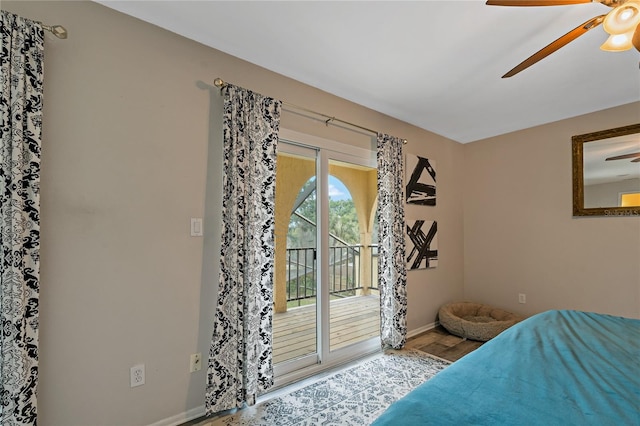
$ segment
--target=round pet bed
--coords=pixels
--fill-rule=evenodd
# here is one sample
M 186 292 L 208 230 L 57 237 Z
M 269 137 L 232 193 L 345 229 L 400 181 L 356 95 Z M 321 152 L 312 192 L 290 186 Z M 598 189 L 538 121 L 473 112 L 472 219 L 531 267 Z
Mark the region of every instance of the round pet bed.
M 461 337 L 479 341 L 488 341 L 500 333 L 523 319 L 522 317 L 506 311 L 483 304 L 468 302 L 457 302 L 443 305 L 439 311 L 439 321 L 441 325 L 451 333 Z

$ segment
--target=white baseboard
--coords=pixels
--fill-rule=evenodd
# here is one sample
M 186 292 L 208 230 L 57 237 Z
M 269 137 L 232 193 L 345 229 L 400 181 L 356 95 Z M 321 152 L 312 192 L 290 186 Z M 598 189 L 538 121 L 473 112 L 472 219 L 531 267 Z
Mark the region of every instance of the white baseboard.
M 205 407 L 203 405 L 182 413 L 149 425 L 150 426 L 177 426 L 184 423 L 205 415 Z M 407 332 L 407 338 L 411 338 L 434 328 L 440 323 L 437 321 Z
M 407 338 L 410 338 L 425 332 L 434 328 L 440 323 L 436 321 L 436 322 L 428 324 L 417 329 L 412 330 L 407 332 Z
M 190 410 L 162 420 L 154 423 L 148 426 L 177 426 L 205 415 L 205 407 L 203 404 L 202 406 L 196 407 Z

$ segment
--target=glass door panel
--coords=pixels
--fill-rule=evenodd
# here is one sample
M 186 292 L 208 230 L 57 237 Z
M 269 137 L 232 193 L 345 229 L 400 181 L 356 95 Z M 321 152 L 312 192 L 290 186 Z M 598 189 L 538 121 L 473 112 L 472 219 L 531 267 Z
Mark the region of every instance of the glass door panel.
M 328 163 L 328 270 L 327 276 L 329 297 L 329 348 L 330 352 L 369 340 L 379 336 L 380 321 L 379 308 L 379 295 L 377 285 L 377 227 L 375 223 L 377 199 L 377 169 L 330 159 Z
M 347 147 L 333 143 L 339 150 L 330 149 L 321 145 L 331 145 L 330 140 L 318 145 L 304 145 L 280 139 L 278 150 L 276 185 L 276 207 L 273 348 L 275 381 L 283 384 L 336 365 L 379 350 L 379 298 L 377 284 L 377 229 L 376 214 L 377 192 L 377 173 L 374 152 L 354 151 Z
M 273 355 L 273 363 L 283 372 L 298 369 L 318 362 L 317 333 L 317 314 L 316 303 L 318 286 L 317 259 L 317 205 L 316 150 L 281 143 L 277 160 L 276 189 L 276 236 L 275 240 L 276 252 L 274 290 Z

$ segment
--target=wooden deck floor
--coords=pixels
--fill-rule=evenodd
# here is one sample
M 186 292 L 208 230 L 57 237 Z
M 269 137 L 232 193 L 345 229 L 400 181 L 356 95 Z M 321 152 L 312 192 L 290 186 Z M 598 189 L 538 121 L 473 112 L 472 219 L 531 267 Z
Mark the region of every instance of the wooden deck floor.
M 330 349 L 334 350 L 379 335 L 380 320 L 378 296 L 357 296 L 348 298 L 331 301 L 330 310 Z M 315 352 L 316 346 L 316 304 L 289 309 L 286 313 L 274 313 L 273 342 L 273 362 L 277 363 Z

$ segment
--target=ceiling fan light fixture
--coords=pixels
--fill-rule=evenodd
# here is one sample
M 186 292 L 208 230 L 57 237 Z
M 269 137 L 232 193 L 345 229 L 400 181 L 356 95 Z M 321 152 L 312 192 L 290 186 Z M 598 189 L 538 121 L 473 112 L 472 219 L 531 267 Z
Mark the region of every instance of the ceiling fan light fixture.
M 613 35 L 623 34 L 633 30 L 640 22 L 640 2 L 636 1 L 628 1 L 613 9 L 612 11 L 608 13 L 603 23 L 603 26 L 606 32 Z
M 633 31 L 623 34 L 614 34 L 610 35 L 608 39 L 602 44 L 600 48 L 605 51 L 617 52 L 631 49 L 633 46 L 632 41 Z

